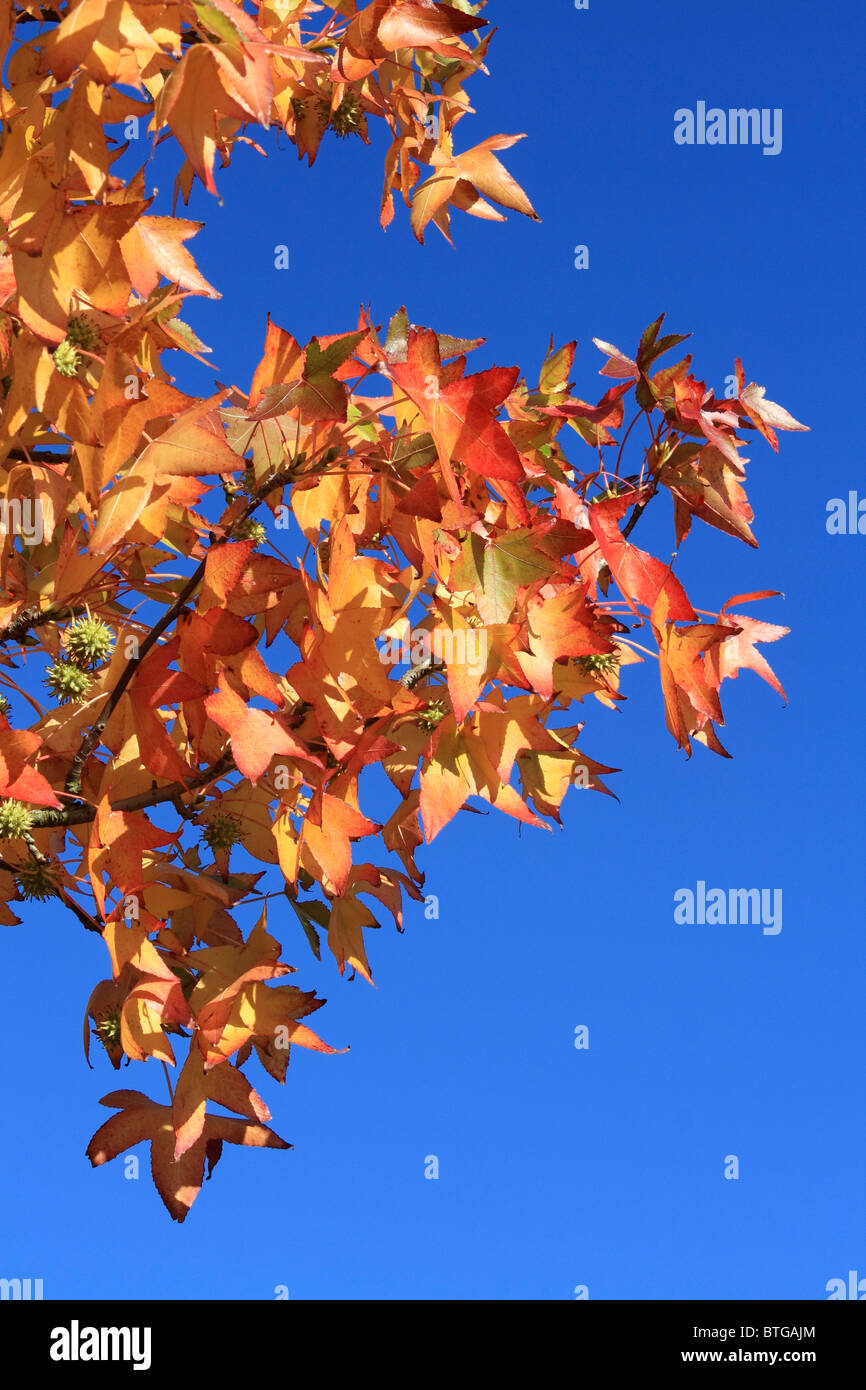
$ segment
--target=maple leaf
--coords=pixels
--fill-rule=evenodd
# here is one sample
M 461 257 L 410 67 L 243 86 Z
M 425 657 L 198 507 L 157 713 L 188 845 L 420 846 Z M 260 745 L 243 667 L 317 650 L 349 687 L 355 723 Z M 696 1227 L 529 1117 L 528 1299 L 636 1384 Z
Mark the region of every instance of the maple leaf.
M 428 330 L 410 329 L 405 362 L 392 362 L 390 368 L 393 378 L 415 404 L 428 426 L 437 448 L 440 469 L 451 497 L 460 505 L 460 495 L 453 467 L 455 459 L 485 478 L 515 482 L 522 480 L 524 471 L 519 454 L 496 415 L 515 383 L 519 370 L 494 368 L 465 378 L 451 367 L 442 369 L 437 336 Z M 526 508 L 521 495 L 519 506 L 525 515 Z
M 62 804 L 44 775 L 28 764 L 30 757 L 41 745 L 42 741 L 38 734 L 23 730 L 16 730 L 0 727 L 0 796 L 32 803 L 33 805 L 60 808 Z
M 688 620 L 697 617 L 685 592 L 669 567 L 625 540 L 617 523 L 631 505 L 640 500 L 640 495 L 624 495 L 600 500 L 587 509 L 586 516 L 602 555 L 623 595 L 636 612 L 636 602 L 653 609 L 663 594 L 667 615 L 673 620 Z
M 724 723 L 718 695 L 718 680 L 705 655 L 730 635 L 730 626 L 722 623 L 713 625 L 696 623 L 680 628 L 673 623 L 668 594 L 662 590 L 654 607 L 651 622 L 659 647 L 659 664 L 667 727 L 679 745 L 691 755 L 690 735 L 706 729 L 713 740 L 709 746 L 716 747 L 711 725 Z M 714 750 L 723 752 L 720 745 Z
M 273 715 L 261 710 L 249 708 L 241 697 L 235 692 L 221 672 L 218 684 L 218 693 L 208 696 L 204 703 L 207 714 L 217 725 L 229 733 L 233 758 L 239 770 L 255 785 L 275 757 L 279 755 L 293 756 L 318 766 L 322 763 Z
M 742 484 L 743 470 L 736 468 L 715 446 L 707 444 L 703 448 L 680 444 L 659 472 L 659 481 L 670 490 L 675 500 L 676 540 L 678 547 L 689 531 L 693 514 L 719 530 L 739 537 L 753 546 L 758 546 L 749 524 L 754 518 Z
M 344 892 L 352 866 L 351 841 L 377 832 L 380 827 L 365 816 L 347 800 L 320 790 L 313 799 L 304 820 L 301 843 L 301 864 L 310 869 L 316 868 L 321 881 L 337 894 Z
M 121 241 L 120 246 L 133 289 L 146 299 L 157 286 L 161 276 L 192 293 L 221 298 L 220 293 L 201 276 L 183 244 L 205 224 L 167 217 L 141 216 Z
M 756 643 L 776 641 L 790 632 L 789 628 L 763 622 L 730 611 L 730 604 L 778 596 L 777 591 L 762 591 L 758 593 L 736 596 L 727 602 L 719 614 L 718 622 L 734 630 L 707 654 L 706 664 L 717 686 L 726 678 L 735 678 L 742 669 L 752 669 L 787 701 L 787 697 L 781 684 L 762 654 L 756 650 Z
M 356 970 L 372 985 L 373 981 L 363 941 L 363 928 L 378 928 L 379 924 L 368 907 L 354 896 L 336 898 L 332 904 L 328 924 L 328 944 L 337 962 L 342 976 L 347 965 Z
M 525 823 L 544 828 L 544 824 L 525 804 L 513 787 L 500 777 L 490 758 L 482 736 L 471 730 L 458 729 L 452 715 L 442 722 L 432 737 L 421 772 L 419 808 L 427 843 L 431 842 L 471 796 L 480 796 L 495 807 Z
M 141 1142 L 150 1141 L 151 1171 L 157 1191 L 172 1218 L 180 1223 L 184 1221 L 201 1189 L 206 1158 L 209 1165 L 209 1175 L 218 1160 L 223 1142 L 258 1148 L 292 1148 L 290 1144 L 265 1125 L 217 1115 L 206 1115 L 198 1138 L 175 1159 L 176 1139 L 175 1118 L 172 1106 L 158 1105 L 139 1091 L 121 1090 L 105 1095 L 99 1103 L 119 1111 L 96 1131 L 85 1151 L 93 1167 L 100 1166 Z
M 746 385 L 741 360 L 736 358 L 735 371 L 739 388 L 738 403 L 752 424 L 761 432 L 771 445 L 774 451 L 778 452 L 778 439 L 774 429 L 800 431 L 808 431 L 809 427 L 802 424 L 796 420 L 783 408 L 775 403 L 765 399 L 765 389 L 754 383 Z

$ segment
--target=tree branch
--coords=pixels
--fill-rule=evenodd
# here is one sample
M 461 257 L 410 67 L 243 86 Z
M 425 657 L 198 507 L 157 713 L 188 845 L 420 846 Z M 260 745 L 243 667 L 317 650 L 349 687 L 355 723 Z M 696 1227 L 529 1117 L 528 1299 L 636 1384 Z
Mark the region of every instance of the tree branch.
M 87 930 L 103 935 L 103 927 L 80 906 L 62 886 L 58 886 L 58 895 L 66 907 L 72 911 Z
M 16 24 L 52 22 L 61 23 L 64 17 L 56 10 L 48 8 L 40 9 L 39 17 L 25 12 L 20 14 L 15 17 Z
M 648 496 L 640 503 L 636 505 L 622 533 L 623 539 L 627 539 L 642 515 L 649 502 L 655 494 L 655 486 Z
M 16 461 L 37 464 L 45 463 L 50 464 L 70 463 L 71 454 L 58 453 L 47 450 L 35 450 L 29 452 L 22 450 L 11 449 L 6 457 Z
M 143 660 L 162 634 L 176 619 L 204 576 L 207 556 L 199 564 L 172 605 L 153 627 L 142 643 L 138 655 L 131 658 L 107 700 L 100 717 L 88 732 L 74 758 L 66 780 L 66 792 L 80 796 L 84 767 L 97 746 L 109 720 Z M 229 529 L 224 540 L 218 543 L 224 544 L 231 540 L 233 534 L 254 511 L 275 487 L 281 487 L 293 477 L 292 466 L 279 470 L 262 484 Z
M 75 616 L 85 610 L 73 607 L 62 609 L 49 608 L 42 610 L 35 604 L 21 610 L 5 627 L 0 628 L 0 643 L 11 641 L 20 642 L 31 629 L 50 623 L 62 621 Z
M 179 781 L 110 803 L 111 812 L 134 812 L 181 797 L 234 770 L 235 766 L 231 752 L 227 751 L 214 765 L 190 776 L 188 783 Z M 32 812 L 32 823 L 35 828 L 49 828 L 91 823 L 96 817 L 96 806 L 81 803 L 60 811 L 49 809 Z

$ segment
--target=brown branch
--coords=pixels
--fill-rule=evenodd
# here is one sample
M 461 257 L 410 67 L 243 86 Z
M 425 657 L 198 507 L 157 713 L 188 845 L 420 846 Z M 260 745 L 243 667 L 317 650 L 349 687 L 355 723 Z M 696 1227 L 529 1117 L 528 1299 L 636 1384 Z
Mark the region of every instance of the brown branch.
M 204 575 L 206 560 L 202 560 L 172 606 L 154 626 L 142 643 L 138 655 L 130 659 L 107 700 L 101 715 L 85 736 L 74 758 L 66 780 L 66 791 L 71 794 L 80 794 L 84 767 L 98 744 L 109 720 L 142 661 L 158 640 L 162 633 L 179 614 Z
M 103 927 L 80 906 L 62 886 L 58 886 L 58 895 L 66 907 L 74 913 L 86 929 L 101 935 L 103 934 Z
M 16 461 L 35 464 L 52 464 L 69 463 L 71 459 L 71 454 L 64 454 L 46 450 L 23 451 L 14 449 L 9 451 L 6 457 Z
M 197 791 L 208 783 L 228 774 L 236 768 L 231 753 L 227 751 L 214 765 L 190 776 L 188 783 L 179 781 L 110 803 L 111 812 L 133 812 L 176 799 L 192 791 Z M 97 807 L 89 804 L 81 803 L 60 811 L 48 809 L 32 812 L 32 823 L 35 828 L 49 828 L 84 824 L 94 821 Z
M 627 539 L 642 515 L 649 502 L 655 494 L 655 487 L 644 501 L 636 505 L 622 533 L 623 539 Z
M 36 604 L 23 609 L 4 627 L 0 629 L 0 643 L 8 641 L 20 642 L 31 629 L 51 623 L 63 621 L 80 613 L 84 609 L 76 608 L 54 609 L 50 607 L 42 610 Z
M 20 14 L 15 17 L 15 23 L 20 24 L 50 22 L 61 23 L 64 17 L 57 10 L 46 8 L 40 10 L 40 14 L 36 16 L 25 12 Z
M 191 778 L 188 785 L 178 782 L 150 792 L 136 795 L 111 804 L 112 811 L 132 811 L 174 799 L 230 772 L 235 766 L 231 752 L 226 752 L 214 765 Z M 96 807 L 81 805 L 72 807 L 65 812 L 44 811 L 32 813 L 32 826 L 50 827 L 83 823 L 95 819 Z M 56 895 L 88 931 L 103 935 L 103 926 L 82 907 L 60 883 L 56 885 Z M 10 873 L 17 883 L 18 868 L 0 857 L 0 868 Z M 28 834 L 31 853 L 43 862 L 50 862 L 36 850 L 31 838 Z

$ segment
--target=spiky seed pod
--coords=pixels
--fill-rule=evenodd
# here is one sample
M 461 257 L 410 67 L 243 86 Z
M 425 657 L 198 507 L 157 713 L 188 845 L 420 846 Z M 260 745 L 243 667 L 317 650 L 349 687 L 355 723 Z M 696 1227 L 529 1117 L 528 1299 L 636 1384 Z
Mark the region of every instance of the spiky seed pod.
M 76 346 L 65 338 L 58 346 L 52 355 L 56 369 L 63 377 L 76 377 L 80 363 L 80 358 Z
M 78 348 L 82 348 L 87 351 L 93 351 L 100 341 L 100 335 L 97 327 L 83 315 L 74 315 L 68 321 L 67 328 L 66 341 Z
M 587 675 L 608 675 L 616 671 L 620 663 L 620 657 L 618 652 L 593 654 L 577 658 L 578 664 Z
M 31 858 L 15 870 L 15 876 L 17 887 L 23 898 L 29 900 L 43 901 L 59 895 L 56 879 L 51 865 Z
M 86 695 L 92 684 L 91 677 L 81 667 L 71 660 L 61 657 L 52 664 L 45 673 L 44 683 L 60 704 L 79 700 Z
M 13 838 L 19 838 L 31 830 L 33 821 L 32 813 L 19 801 L 12 799 L 2 799 L 0 803 L 0 839 Z
M 72 660 L 82 668 L 99 666 L 108 658 L 112 651 L 114 639 L 112 631 L 100 618 L 88 616 L 78 619 L 67 628 L 64 638 L 64 644 Z
M 8 718 L 11 712 L 12 707 L 10 701 L 4 696 L 0 694 L 0 712 L 4 717 Z
M 243 839 L 241 822 L 238 818 L 228 813 L 218 812 L 212 818 L 203 828 L 202 834 L 204 842 L 213 850 L 226 850 Z
M 121 1019 L 120 1010 L 116 1009 L 104 1015 L 96 1022 L 95 1031 L 107 1051 L 120 1046 Z
M 345 138 L 351 135 L 366 137 L 367 128 L 366 117 L 357 94 L 349 91 L 345 95 L 339 106 L 332 111 L 327 99 L 321 99 L 318 105 L 319 111 L 339 138 Z
M 267 536 L 267 530 L 263 523 L 254 521 L 252 518 L 246 518 L 237 529 L 234 534 L 234 538 L 238 540 L 253 540 L 257 544 L 263 543 Z
M 427 703 L 425 709 L 418 714 L 416 723 L 419 727 L 429 732 L 433 731 L 447 715 L 447 711 L 442 701 L 434 700 Z

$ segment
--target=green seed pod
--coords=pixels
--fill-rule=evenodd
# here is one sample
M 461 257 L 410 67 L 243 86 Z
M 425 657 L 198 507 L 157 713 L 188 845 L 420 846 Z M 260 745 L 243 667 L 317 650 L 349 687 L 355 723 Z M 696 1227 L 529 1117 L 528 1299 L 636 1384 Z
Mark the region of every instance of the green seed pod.
M 204 842 L 213 850 L 228 849 L 243 839 L 241 820 L 230 814 L 218 811 L 203 828 L 202 834 Z
M 67 327 L 66 341 L 78 348 L 82 348 L 88 351 L 94 351 L 100 340 L 99 330 L 83 315 L 74 315 L 69 319 Z
M 25 899 L 43 901 L 59 895 L 55 876 L 52 866 L 32 858 L 15 870 L 15 877 L 18 890 Z
M 322 115 L 328 119 L 330 127 L 340 139 L 353 135 L 366 136 L 367 127 L 366 117 L 357 94 L 349 91 L 335 110 L 331 111 L 328 102 L 324 99 L 318 104 Z
M 0 712 L 4 717 L 8 718 L 11 713 L 12 707 L 10 701 L 4 696 L 0 694 Z
M 53 361 L 58 372 L 65 377 L 76 377 L 80 363 L 78 351 L 74 344 L 65 338 L 58 346 L 53 354 Z
M 86 617 L 76 620 L 67 628 L 64 638 L 64 644 L 72 660 L 81 667 L 94 667 L 103 663 L 111 653 L 114 640 L 112 631 L 100 618 Z
M 107 1050 L 120 1046 L 120 1033 L 121 1029 L 120 1018 L 120 1010 L 114 1010 L 97 1020 L 95 1028 L 95 1032 Z
M 447 711 L 442 701 L 434 700 L 427 703 L 425 709 L 418 714 L 416 723 L 419 727 L 431 732 L 438 726 L 447 715 Z
M 33 821 L 32 814 L 21 802 L 11 799 L 3 799 L 0 803 L 0 839 L 13 838 L 19 838 L 31 829 Z
M 241 540 L 253 540 L 257 544 L 263 543 L 267 536 L 267 531 L 264 524 L 253 520 L 252 518 L 247 518 L 241 524 L 234 533 L 234 539 Z
M 92 683 L 91 677 L 80 666 L 62 656 L 47 669 L 43 682 L 61 704 L 78 700 L 88 693 Z
M 578 664 L 587 675 L 608 675 L 616 671 L 620 663 L 620 657 L 618 652 L 594 654 L 577 658 Z

